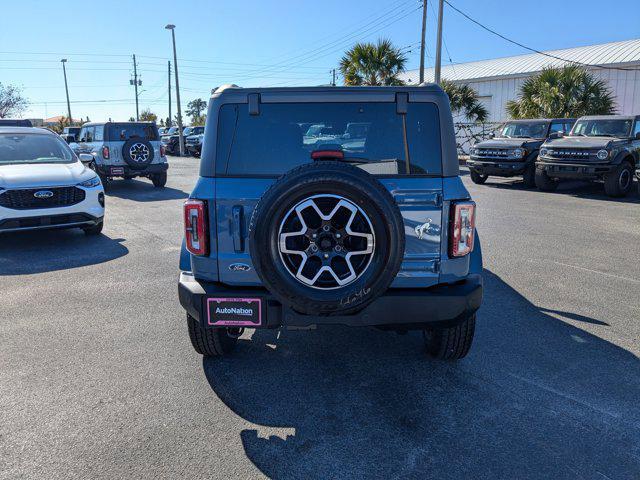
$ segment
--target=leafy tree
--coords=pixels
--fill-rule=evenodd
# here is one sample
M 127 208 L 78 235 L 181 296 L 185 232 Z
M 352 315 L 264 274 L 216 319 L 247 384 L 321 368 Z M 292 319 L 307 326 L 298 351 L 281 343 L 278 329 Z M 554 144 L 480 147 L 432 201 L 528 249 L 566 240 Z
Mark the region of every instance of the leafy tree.
M 193 126 L 201 126 L 205 125 L 206 119 L 206 114 L 201 115 L 196 117 L 193 117 L 191 124 Z
M 27 99 L 23 97 L 21 91 L 18 87 L 11 85 L 4 86 L 1 82 L 0 85 L 0 118 L 3 118 L 11 116 L 17 116 L 27 109 L 28 103 Z
M 440 85 L 448 96 L 453 115 L 462 113 L 468 119 L 472 121 L 481 122 L 485 121 L 488 116 L 488 111 L 480 102 L 478 98 L 478 94 L 473 88 L 466 84 L 457 84 L 443 79 Z
M 405 70 L 407 58 L 401 50 L 393 45 L 389 39 L 379 39 L 376 44 L 370 43 L 357 43 L 345 53 L 340 62 L 340 71 L 344 79 L 345 85 L 361 85 L 378 86 L 401 85 L 405 83 L 397 76 Z
M 518 99 L 507 103 L 507 112 L 514 118 L 559 118 L 578 117 L 586 115 L 611 114 L 615 112 L 615 104 L 613 95 L 605 81 L 597 79 L 583 67 L 575 65 L 570 65 L 560 68 L 545 68 L 538 74 L 527 79 L 521 87 Z
M 58 133 L 62 133 L 62 132 L 65 127 L 70 126 L 70 123 L 68 117 L 62 116 L 61 116 L 58 120 L 57 124 L 56 124 L 51 127 L 54 131 Z
M 134 122 L 137 120 L 133 117 L 130 117 L 128 121 L 130 122 Z
M 139 116 L 141 122 L 142 121 L 151 121 L 155 122 L 157 120 L 157 116 L 156 114 L 152 112 L 148 108 L 143 110 L 142 111 Z
M 200 118 L 203 111 L 206 109 L 207 105 L 205 101 L 199 98 L 197 98 L 188 103 L 186 113 L 192 120 L 192 124 L 195 124 L 196 119 Z

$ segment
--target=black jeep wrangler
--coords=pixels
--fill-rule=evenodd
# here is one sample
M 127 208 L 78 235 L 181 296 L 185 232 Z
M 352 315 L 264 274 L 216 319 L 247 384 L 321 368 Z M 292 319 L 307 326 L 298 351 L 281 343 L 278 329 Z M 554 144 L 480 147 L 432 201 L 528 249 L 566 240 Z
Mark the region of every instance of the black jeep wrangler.
M 563 118 L 552 119 L 520 120 L 510 121 L 503 125 L 497 136 L 475 144 L 470 152 L 470 158 L 467 163 L 472 181 L 477 184 L 484 184 L 490 175 L 504 177 L 523 176 L 525 187 L 535 187 L 535 163 L 540 147 L 545 139 L 554 137 L 560 133 L 565 133 L 570 131 L 575 119 Z
M 640 150 L 640 116 L 586 116 L 579 118 L 568 136 L 549 140 L 542 145 L 536 167 L 535 183 L 538 188 L 544 191 L 554 191 L 560 179 L 580 179 L 604 181 L 605 192 L 609 197 L 624 197 L 632 188 L 634 169 L 639 164 Z

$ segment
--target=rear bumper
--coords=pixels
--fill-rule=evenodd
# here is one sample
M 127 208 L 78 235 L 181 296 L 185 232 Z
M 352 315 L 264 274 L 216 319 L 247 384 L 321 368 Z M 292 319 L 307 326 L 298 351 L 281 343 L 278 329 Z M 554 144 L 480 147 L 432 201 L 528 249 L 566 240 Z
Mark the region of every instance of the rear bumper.
M 112 177 L 126 177 L 147 176 L 151 174 L 166 172 L 168 169 L 168 163 L 164 162 L 165 163 L 153 163 L 142 169 L 134 169 L 127 165 L 95 165 L 96 172 L 103 176 Z
M 482 175 L 488 175 L 509 177 L 523 174 L 528 164 L 528 161 L 507 161 L 498 159 L 492 160 L 478 159 L 470 158 L 466 163 L 469 169 L 474 171 Z
M 536 162 L 536 169 L 545 171 L 549 177 L 556 178 L 591 179 L 601 178 L 615 169 L 617 165 L 613 164 L 596 164 L 560 163 L 543 161 L 545 162 Z
M 208 313 L 205 307 L 207 298 L 215 297 L 244 299 L 259 298 L 264 306 L 262 328 L 277 328 L 283 326 L 296 326 L 303 327 L 312 325 L 331 324 L 354 326 L 394 326 L 399 328 L 418 329 L 428 326 L 451 326 L 461 323 L 478 310 L 482 302 L 483 288 L 482 279 L 479 274 L 469 275 L 466 280 L 458 284 L 441 285 L 425 289 L 390 289 L 361 311 L 353 315 L 339 316 L 313 316 L 300 314 L 284 306 L 272 297 L 265 288 L 231 288 L 214 282 L 199 282 L 190 273 L 182 272 L 179 281 L 179 299 L 183 308 L 203 326 L 207 325 Z

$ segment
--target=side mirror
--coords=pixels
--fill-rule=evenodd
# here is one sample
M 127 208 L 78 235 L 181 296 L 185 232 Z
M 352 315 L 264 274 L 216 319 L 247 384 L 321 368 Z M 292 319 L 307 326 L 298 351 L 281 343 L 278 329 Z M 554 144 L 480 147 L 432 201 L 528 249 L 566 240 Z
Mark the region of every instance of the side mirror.
M 636 140 L 640 140 L 640 132 L 636 132 L 635 137 Z
M 89 163 L 93 161 L 94 159 L 93 155 L 86 153 L 80 153 L 78 156 L 80 161 L 84 163 Z
M 561 138 L 564 136 L 564 132 L 560 131 L 556 131 L 549 134 L 548 138 L 551 139 L 556 139 Z
M 496 133 L 492 132 L 490 134 L 489 132 L 488 138 L 491 139 L 495 138 L 495 134 Z

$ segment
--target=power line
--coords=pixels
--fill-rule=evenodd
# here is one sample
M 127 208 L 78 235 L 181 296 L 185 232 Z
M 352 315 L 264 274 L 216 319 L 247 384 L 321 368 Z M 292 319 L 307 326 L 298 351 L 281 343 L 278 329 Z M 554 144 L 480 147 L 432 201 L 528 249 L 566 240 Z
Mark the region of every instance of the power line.
M 565 62 L 587 67 L 594 67 L 607 70 L 635 71 L 639 69 L 618 67 L 610 67 L 598 64 L 589 64 L 573 60 L 566 59 L 546 52 L 541 51 L 523 44 L 507 37 L 481 23 L 470 16 L 453 5 L 447 0 L 443 0 L 448 6 L 473 23 L 485 30 L 501 38 L 506 41 L 532 52 L 551 58 Z

